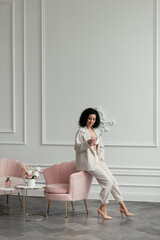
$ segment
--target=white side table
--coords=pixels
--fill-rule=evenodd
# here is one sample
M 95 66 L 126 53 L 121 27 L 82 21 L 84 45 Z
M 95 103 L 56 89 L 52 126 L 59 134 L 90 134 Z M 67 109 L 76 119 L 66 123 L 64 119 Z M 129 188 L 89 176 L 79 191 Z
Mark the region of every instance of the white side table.
M 28 213 L 27 210 L 27 191 L 30 190 L 44 190 L 44 189 L 46 185 L 42 184 L 35 184 L 35 186 L 33 187 L 29 186 L 26 184 L 19 184 L 21 185 L 16 185 L 16 186 L 17 189 L 21 189 L 21 193 L 23 190 L 24 195 L 23 196 L 23 211 L 24 221 L 33 221 L 42 220 L 47 218 L 47 210 L 46 205 L 47 203 L 45 199 L 45 212 L 43 213 L 38 212 L 32 213 Z M 32 219 L 30 218 L 26 219 L 26 216 L 30 216 L 33 215 L 41 216 L 40 218 Z
M 10 200 L 11 198 L 10 202 L 11 200 L 10 207 L 10 212 L 6 212 L 8 211 L 4 212 L 0 212 L 1 213 L 10 213 L 10 214 L 12 218 L 12 194 L 15 189 L 16 188 L 9 187 L 11 188 L 1 187 L 0 186 L 0 191 L 4 191 L 4 195 L 6 192 L 10 192 L 10 197 L 11 195 Z

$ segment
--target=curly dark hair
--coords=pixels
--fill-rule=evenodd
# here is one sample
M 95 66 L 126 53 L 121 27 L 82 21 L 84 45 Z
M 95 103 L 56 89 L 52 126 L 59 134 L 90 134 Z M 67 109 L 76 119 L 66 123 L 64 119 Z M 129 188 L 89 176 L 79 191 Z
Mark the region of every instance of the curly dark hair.
M 88 108 L 86 109 L 82 112 L 80 117 L 79 120 L 79 126 L 81 127 L 85 127 L 87 125 L 87 121 L 90 114 L 95 114 L 96 116 L 96 120 L 93 126 L 91 127 L 95 128 L 99 127 L 100 123 L 100 117 L 98 111 L 92 108 Z

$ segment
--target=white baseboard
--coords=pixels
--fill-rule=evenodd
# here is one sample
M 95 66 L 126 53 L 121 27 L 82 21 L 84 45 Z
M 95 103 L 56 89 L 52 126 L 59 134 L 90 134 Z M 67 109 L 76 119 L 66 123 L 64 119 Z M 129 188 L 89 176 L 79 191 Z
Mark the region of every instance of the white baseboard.
M 154 194 L 138 193 L 132 193 L 134 192 L 130 193 L 125 192 L 122 194 L 123 196 L 124 201 L 132 201 L 149 202 L 160 202 L 160 193 L 155 194 L 154 192 Z M 90 192 L 89 197 L 88 195 L 88 199 L 99 199 L 99 193 L 97 192 Z M 110 195 L 109 200 L 113 200 L 115 199 L 111 196 Z

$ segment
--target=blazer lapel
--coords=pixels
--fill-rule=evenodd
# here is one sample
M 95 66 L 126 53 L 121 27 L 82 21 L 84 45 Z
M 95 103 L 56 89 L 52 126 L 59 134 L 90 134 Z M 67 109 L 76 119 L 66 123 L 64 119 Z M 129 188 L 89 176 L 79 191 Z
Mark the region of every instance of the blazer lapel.
M 87 128 L 88 127 L 85 127 L 82 129 L 84 140 L 87 141 L 91 139 L 91 137 Z
M 83 134 L 84 140 L 87 141 L 91 139 L 91 137 L 87 128 L 88 127 L 85 127 L 80 130 L 84 133 Z M 99 136 L 99 132 L 95 130 L 95 132 L 97 136 L 98 138 Z M 95 153 L 93 149 L 92 148 L 91 146 L 90 148 L 91 150 L 94 155 L 95 155 Z
M 99 137 L 100 133 L 99 135 L 99 130 L 95 128 L 94 131 L 97 137 L 99 138 Z M 98 143 L 98 147 L 97 152 L 99 156 L 99 150 L 100 148 Z M 91 149 L 95 155 L 95 153 L 94 151 L 91 146 Z

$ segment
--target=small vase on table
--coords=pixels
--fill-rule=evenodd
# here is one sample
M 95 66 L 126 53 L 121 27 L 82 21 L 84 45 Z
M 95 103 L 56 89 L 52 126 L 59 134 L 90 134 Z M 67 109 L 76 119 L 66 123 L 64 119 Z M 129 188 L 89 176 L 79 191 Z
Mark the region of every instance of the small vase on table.
M 34 187 L 35 185 L 35 179 L 27 179 L 27 185 L 31 187 Z

